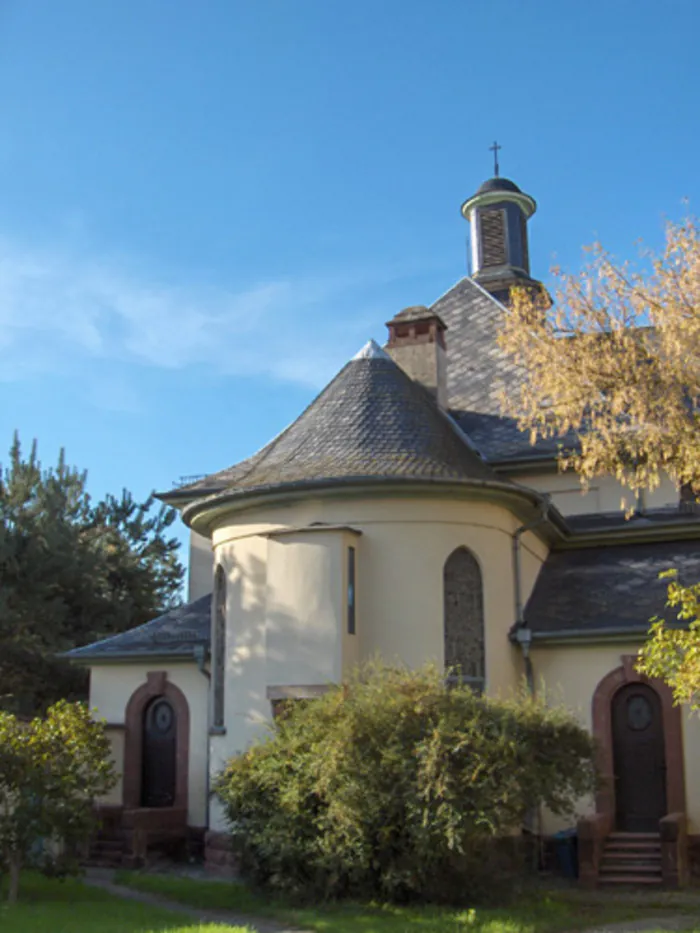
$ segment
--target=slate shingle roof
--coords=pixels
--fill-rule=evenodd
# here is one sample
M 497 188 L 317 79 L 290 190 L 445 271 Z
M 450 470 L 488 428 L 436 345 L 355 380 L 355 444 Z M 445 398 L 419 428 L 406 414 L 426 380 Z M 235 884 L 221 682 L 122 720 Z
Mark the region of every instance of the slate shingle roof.
M 439 315 L 447 326 L 448 388 L 449 408 L 461 411 L 473 411 L 500 416 L 499 392 L 517 378 L 517 369 L 499 348 L 496 341 L 501 318 L 506 311 L 491 295 L 469 278 L 465 277 L 432 305 L 431 310 Z
M 472 448 L 449 417 L 439 409 L 429 392 L 411 379 L 373 342 L 345 366 L 296 421 L 259 452 L 245 461 L 177 490 L 179 494 L 208 494 L 229 489 L 242 490 L 261 489 L 314 480 L 345 480 L 373 478 L 419 480 L 485 480 L 502 482 Z
M 539 458 L 550 459 L 558 456 L 561 448 L 575 449 L 577 445 L 576 437 L 573 432 L 565 437 L 537 438 L 534 444 L 530 442 L 529 433 L 521 431 L 514 419 L 492 414 L 485 414 L 480 412 L 452 410 L 451 414 L 460 427 L 470 438 L 487 461 L 494 463 L 499 463 L 526 458 Z
M 507 311 L 498 301 L 470 278 L 465 277 L 432 305 L 431 310 L 439 315 L 447 326 L 446 339 L 448 366 L 448 394 L 449 408 L 454 418 L 488 461 L 497 462 L 534 456 L 555 457 L 561 443 L 575 447 L 575 437 L 538 439 L 533 446 L 527 432 L 520 432 L 514 419 L 502 417 L 499 399 L 500 392 L 516 385 L 520 377 L 519 370 L 497 346 L 497 337 L 502 317 Z
M 197 648 L 209 648 L 210 639 L 211 593 L 187 604 L 174 609 L 136 628 L 85 646 L 74 649 L 64 654 L 68 659 L 76 661 L 91 661 L 115 659 L 128 656 L 133 659 L 166 656 L 176 658 L 193 657 Z
M 525 610 L 525 618 L 535 633 L 542 636 L 585 630 L 594 634 L 606 629 L 648 630 L 651 616 L 658 615 L 670 622 L 676 621 L 674 611 L 666 609 L 667 581 L 659 579 L 659 572 L 672 568 L 678 569 L 680 582 L 695 583 L 700 577 L 700 542 L 696 540 L 619 545 L 552 552 L 545 562 Z

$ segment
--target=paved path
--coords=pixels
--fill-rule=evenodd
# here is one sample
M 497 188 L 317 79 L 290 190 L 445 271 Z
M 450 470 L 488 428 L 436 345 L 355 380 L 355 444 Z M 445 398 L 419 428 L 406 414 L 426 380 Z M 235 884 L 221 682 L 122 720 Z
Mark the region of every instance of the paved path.
M 273 920 L 228 911 L 212 910 L 190 906 L 161 897 L 155 894 L 139 891 L 117 884 L 113 880 L 113 873 L 109 870 L 89 869 L 83 879 L 85 884 L 101 889 L 115 896 L 185 915 L 201 924 L 212 923 L 234 927 L 246 927 L 258 933 L 302 933 L 304 932 Z

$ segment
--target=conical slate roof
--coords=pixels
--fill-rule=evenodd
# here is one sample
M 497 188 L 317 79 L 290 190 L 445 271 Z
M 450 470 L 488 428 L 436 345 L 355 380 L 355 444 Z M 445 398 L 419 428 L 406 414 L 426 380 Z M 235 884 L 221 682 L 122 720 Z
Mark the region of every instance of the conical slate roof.
M 297 420 L 254 456 L 232 467 L 176 490 L 176 496 L 206 495 L 225 490 L 249 490 L 317 480 L 344 480 L 381 478 L 429 481 L 499 480 L 450 417 L 440 410 L 429 392 L 411 378 L 372 340 L 339 373 Z

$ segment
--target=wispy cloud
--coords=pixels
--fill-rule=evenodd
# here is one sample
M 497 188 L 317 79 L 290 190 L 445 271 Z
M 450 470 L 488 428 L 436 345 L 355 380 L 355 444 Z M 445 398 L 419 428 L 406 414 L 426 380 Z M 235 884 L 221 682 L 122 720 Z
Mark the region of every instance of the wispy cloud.
M 343 360 L 339 355 L 373 334 L 388 309 L 368 300 L 369 293 L 415 273 L 412 269 L 365 270 L 254 282 L 241 289 L 198 286 L 152 278 L 98 257 L 77 256 L 69 250 L 31 249 L 0 239 L 0 380 L 14 382 L 37 374 L 75 372 L 82 362 L 113 361 L 175 370 L 204 364 L 219 373 L 262 376 L 316 386 L 321 385 Z

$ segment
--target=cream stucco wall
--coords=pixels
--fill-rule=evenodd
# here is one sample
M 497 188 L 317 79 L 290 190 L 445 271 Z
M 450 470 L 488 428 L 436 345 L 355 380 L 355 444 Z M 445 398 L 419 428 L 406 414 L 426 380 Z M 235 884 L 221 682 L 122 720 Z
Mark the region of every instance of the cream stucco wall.
M 613 512 L 629 506 L 635 502 L 633 493 L 612 476 L 600 477 L 592 481 L 587 491 L 582 489 L 578 476 L 572 471 L 562 473 L 536 473 L 513 476 L 514 481 L 519 484 L 551 495 L 553 503 L 563 515 L 575 515 L 599 512 Z M 656 490 L 644 493 L 644 503 L 647 508 L 674 507 L 678 505 L 679 497 L 676 485 L 667 477 L 663 477 L 659 486 Z
M 639 648 L 639 641 L 621 644 L 538 647 L 533 648 L 533 662 L 538 690 L 544 690 L 549 702 L 553 704 L 564 704 L 588 730 L 592 731 L 592 698 L 599 683 L 608 674 L 620 666 L 622 655 L 635 655 Z M 700 716 L 683 709 L 683 730 L 685 769 L 686 803 L 691 833 L 700 833 Z M 563 828 L 564 823 L 546 812 L 543 816 L 543 828 L 546 834 Z M 581 800 L 578 809 L 579 814 L 594 812 L 592 800 Z
M 342 677 L 344 546 L 343 534 L 336 532 L 310 532 L 284 535 L 268 539 L 265 602 L 266 647 L 266 680 L 268 685 L 283 684 L 320 684 L 337 681 Z
M 300 503 L 241 513 L 219 523 L 213 534 L 214 553 L 227 575 L 227 665 L 225 699 L 226 733 L 211 737 L 211 773 L 217 773 L 228 759 L 264 733 L 271 712 L 267 688 L 288 685 L 320 686 L 339 679 L 343 668 L 375 655 L 417 667 L 428 660 L 443 664 L 443 566 L 456 547 L 468 547 L 478 560 L 483 575 L 487 691 L 504 695 L 519 687 L 523 674 L 522 658 L 507 636 L 515 618 L 511 535 L 521 523 L 506 507 L 478 499 L 457 501 L 403 497 L 354 499 L 312 498 Z M 528 596 L 548 549 L 532 532 L 523 536 L 523 599 Z M 349 636 L 346 629 L 347 546 L 356 547 L 356 635 Z M 300 531 L 321 522 L 335 529 Z M 212 825 L 220 825 L 220 815 L 213 809 Z M 342 530 L 350 525 L 359 535 Z
M 190 535 L 188 580 L 188 601 L 193 601 L 212 592 L 213 586 L 213 558 L 211 541 L 191 530 Z
M 188 798 L 188 825 L 199 827 L 207 824 L 207 762 L 208 682 L 194 663 L 168 664 L 155 661 L 147 664 L 102 664 L 91 667 L 90 704 L 110 726 L 124 725 L 126 706 L 133 693 L 146 682 L 148 671 L 166 670 L 168 680 L 183 692 L 189 705 L 190 725 Z M 124 732 L 110 727 L 108 734 L 112 743 L 113 752 L 120 771 L 124 756 Z M 121 803 L 121 783 L 103 802 L 108 803 Z

